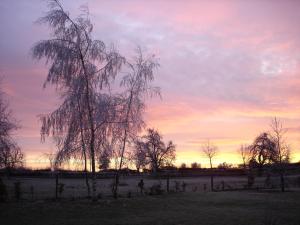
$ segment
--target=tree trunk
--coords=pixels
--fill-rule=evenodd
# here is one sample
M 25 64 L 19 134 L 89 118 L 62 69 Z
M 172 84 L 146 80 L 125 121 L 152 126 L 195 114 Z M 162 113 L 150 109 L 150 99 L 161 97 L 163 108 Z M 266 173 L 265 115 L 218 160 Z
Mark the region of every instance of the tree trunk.
M 96 181 L 95 160 L 94 142 L 94 131 L 93 131 L 91 136 L 91 140 L 90 144 L 91 148 L 91 153 L 92 169 L 92 200 L 95 201 L 97 200 L 96 191 Z
M 128 123 L 129 115 L 131 108 L 132 101 L 133 95 L 132 88 L 130 92 L 130 97 L 128 105 L 128 108 L 126 113 L 125 126 L 124 136 L 122 149 L 120 162 L 119 167 L 116 173 L 115 183 L 114 192 L 114 198 L 117 198 L 118 196 L 119 177 L 119 172 L 122 168 L 124 154 L 126 145 L 127 137 L 127 125 L 129 128 Z
M 167 193 L 169 193 L 169 173 L 167 176 Z
M 115 182 L 113 192 L 113 196 L 116 200 L 118 197 L 118 193 L 119 179 L 119 170 L 117 170 L 115 177 Z
M 84 141 L 83 130 L 83 122 L 82 113 L 79 100 L 77 97 L 78 110 L 79 112 L 80 125 L 80 129 L 81 141 L 83 154 L 84 160 L 84 169 L 85 177 L 85 181 L 87 188 L 87 192 L 89 198 L 90 196 L 90 187 L 88 178 L 87 161 L 86 146 Z
M 214 191 L 214 181 L 213 170 L 211 158 L 210 157 L 210 161 L 211 173 L 211 191 Z
M 85 77 L 86 87 L 86 91 L 85 95 L 87 103 L 88 117 L 89 124 L 90 128 L 90 136 L 91 134 L 90 143 L 90 152 L 91 156 L 92 172 L 92 200 L 95 201 L 97 200 L 96 191 L 96 181 L 95 154 L 95 132 L 93 116 L 93 110 L 91 106 L 90 97 L 90 92 L 88 75 L 86 69 L 82 53 L 80 50 L 80 57 L 84 73 Z
M 86 153 L 84 153 L 84 162 L 85 160 L 84 165 L 85 179 L 85 181 L 87 188 L 88 197 L 90 197 L 90 187 L 88 177 L 87 164 L 87 160 Z
M 56 172 L 55 179 L 55 198 L 57 201 L 58 197 L 58 175 Z
M 115 180 L 114 193 L 114 198 L 118 198 L 118 194 L 119 178 L 119 172 L 122 168 L 123 160 L 124 153 L 126 145 L 127 135 L 127 129 L 125 128 L 123 143 L 122 149 L 120 162 L 119 167 L 116 172 Z M 128 122 L 128 119 L 127 120 Z

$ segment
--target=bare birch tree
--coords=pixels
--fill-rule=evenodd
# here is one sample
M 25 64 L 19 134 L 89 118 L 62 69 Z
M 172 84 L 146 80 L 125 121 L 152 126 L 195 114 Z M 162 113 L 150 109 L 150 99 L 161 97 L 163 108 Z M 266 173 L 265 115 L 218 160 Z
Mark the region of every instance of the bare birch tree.
M 111 80 L 114 79 L 124 60 L 114 49 L 108 50 L 102 41 L 92 39 L 93 26 L 88 16 L 88 11 L 86 8 L 78 18 L 72 19 L 64 9 L 58 0 L 51 0 L 49 3 L 50 10 L 46 15 L 38 20 L 41 23 L 45 23 L 49 25 L 52 31 L 52 38 L 38 42 L 33 48 L 33 57 L 39 59 L 46 58 L 46 63 L 50 63 L 50 68 L 44 86 L 51 84 L 55 85 L 63 101 L 59 108 L 50 114 L 41 116 L 42 124 L 41 133 L 43 138 L 50 135 L 55 135 L 64 136 L 67 144 L 72 143 L 67 139 L 77 141 L 78 134 L 83 135 L 80 139 L 81 146 L 80 151 L 88 151 L 88 155 L 90 156 L 92 175 L 92 196 L 94 201 L 96 198 L 96 177 L 95 142 L 97 129 L 102 129 L 101 124 L 104 124 L 105 118 L 101 117 L 103 111 L 101 107 L 103 106 L 99 100 L 103 98 L 100 91 L 109 85 Z M 77 148 L 69 150 L 75 152 Z M 82 123 L 73 123 L 77 120 Z M 74 112 L 79 110 L 79 114 Z M 67 150 L 66 145 L 63 149 Z M 85 150 L 83 146 L 86 146 Z
M 213 171 L 213 166 L 212 161 L 214 157 L 218 154 L 218 150 L 217 146 L 216 146 L 209 141 L 211 140 L 207 140 L 202 146 L 202 151 L 203 153 L 209 160 L 211 172 L 211 189 L 213 192 L 214 188 L 214 175 L 212 169 Z
M 118 194 L 119 178 L 119 170 L 121 170 L 124 162 L 124 157 L 126 148 L 126 144 L 131 143 L 135 139 L 136 135 L 142 128 L 144 124 L 143 118 L 143 114 L 145 110 L 145 97 L 159 94 L 159 88 L 151 86 L 151 83 L 154 79 L 154 71 L 159 65 L 154 55 L 145 58 L 142 53 L 141 48 L 137 48 L 137 57 L 135 58 L 133 63 L 127 62 L 127 64 L 129 67 L 129 71 L 127 75 L 123 77 L 121 83 L 121 87 L 125 87 L 125 91 L 122 95 L 123 100 L 124 98 L 124 103 L 120 111 L 119 120 L 123 122 L 117 124 L 118 128 L 120 132 L 121 143 L 119 159 L 119 164 L 116 175 L 115 180 L 114 192 L 114 196 L 116 199 Z

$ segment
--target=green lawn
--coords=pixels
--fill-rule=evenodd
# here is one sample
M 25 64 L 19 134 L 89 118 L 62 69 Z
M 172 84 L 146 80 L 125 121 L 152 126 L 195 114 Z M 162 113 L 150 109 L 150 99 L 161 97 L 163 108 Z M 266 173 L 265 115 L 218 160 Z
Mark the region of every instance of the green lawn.
M 149 196 L 115 200 L 101 200 L 96 203 L 92 203 L 87 200 L 78 200 L 74 201 L 66 200 L 59 202 L 45 201 L 13 203 L 0 204 L 0 225 L 91 225 L 120 224 L 135 225 L 133 224 L 153 225 L 157 224 L 166 225 L 174 224 L 179 225 L 194 225 L 192 224 L 215 225 L 221 224 L 228 225 L 291 225 L 300 225 L 300 192 L 276 193 L 240 192 L 221 192 L 213 193 L 181 193 L 158 196 Z

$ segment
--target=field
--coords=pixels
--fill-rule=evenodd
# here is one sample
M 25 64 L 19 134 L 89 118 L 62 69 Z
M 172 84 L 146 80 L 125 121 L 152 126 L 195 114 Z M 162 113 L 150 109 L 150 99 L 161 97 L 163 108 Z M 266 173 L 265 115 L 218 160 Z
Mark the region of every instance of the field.
M 177 193 L 159 196 L 147 196 L 128 199 L 124 198 L 116 200 L 99 200 L 96 204 L 86 200 L 79 200 L 73 201 L 67 200 L 63 200 L 59 202 L 47 201 L 43 201 L 16 203 L 8 203 L 0 205 L 1 225 L 71 225 L 122 224 L 132 225 L 136 224 L 153 225 L 157 224 L 166 225 L 194 225 L 192 224 L 214 225 L 218 224 L 223 225 L 296 225 L 300 224 L 300 192 L 290 192 L 282 194 L 276 193 L 234 192 L 209 192 L 207 193 Z
M 121 198 L 114 200 L 111 196 L 109 188 L 112 180 L 107 179 L 96 181 L 103 197 L 94 203 L 83 197 L 86 193 L 84 181 L 80 179 L 63 179 L 59 181 L 66 184 L 62 197 L 59 201 L 54 201 L 54 179 L 40 178 L 26 178 L 18 179 L 21 183 L 23 200 L 16 202 L 10 197 L 10 201 L 0 204 L 0 211 L 1 225 L 92 225 L 119 224 L 136 225 L 144 224 L 154 225 L 158 224 L 163 225 L 191 225 L 196 224 L 211 225 L 248 225 L 300 225 L 300 190 L 290 188 L 288 192 L 283 193 L 273 190 L 229 191 L 212 192 L 203 189 L 203 184 L 209 184 L 209 178 L 186 178 L 174 179 L 170 181 L 171 190 L 174 190 L 175 179 L 178 183 L 187 182 L 186 192 L 173 192 L 166 194 L 152 196 L 148 195 L 140 195 L 136 186 L 140 178 L 128 178 L 122 180 L 121 193 Z M 241 186 L 247 181 L 245 177 L 217 177 L 214 181 L 218 184 L 223 181 L 232 187 Z M 144 178 L 146 187 L 160 182 L 164 188 L 165 180 L 148 179 Z M 12 185 L 17 179 L 3 180 L 9 186 L 10 196 L 13 195 Z M 29 190 L 30 186 L 34 186 L 34 196 Z M 128 198 L 129 190 L 133 194 Z M 195 190 L 196 185 L 199 189 Z
M 55 197 L 55 178 L 16 178 L 14 177 L 9 179 L 4 178 L 3 180 L 7 187 L 11 200 L 14 196 L 14 185 L 16 182 L 20 182 L 23 199 L 32 200 L 41 200 Z M 149 177 L 129 176 L 129 177 L 120 177 L 120 192 L 121 196 L 126 197 L 129 193 L 133 196 L 140 196 L 138 186 L 139 180 L 144 179 L 145 191 L 149 191 L 150 187 L 157 184 L 161 185 L 162 189 L 166 191 L 167 179 L 154 179 Z M 205 192 L 210 191 L 210 177 L 208 176 L 199 177 L 171 178 L 169 182 L 170 190 L 175 192 L 176 188 L 176 183 L 178 183 L 180 191 L 182 189 L 182 184 L 186 183 L 186 192 Z M 59 183 L 64 184 L 63 191 L 61 197 L 66 199 L 83 198 L 87 196 L 87 191 L 85 181 L 84 179 L 76 179 L 66 178 L 64 179 L 59 179 Z M 235 189 L 242 189 L 247 183 L 247 178 L 244 176 L 216 176 L 214 179 L 214 185 L 216 190 L 221 190 L 223 183 L 226 190 Z M 112 195 L 111 186 L 114 182 L 113 179 L 97 179 L 97 193 L 103 197 L 108 199 Z M 290 189 L 295 190 L 293 183 L 298 178 L 297 174 L 296 176 L 290 176 L 286 178 L 286 182 Z M 257 177 L 255 181 L 254 187 L 264 187 L 265 183 L 265 177 Z M 270 182 L 277 188 L 279 185 L 279 177 L 272 177 Z

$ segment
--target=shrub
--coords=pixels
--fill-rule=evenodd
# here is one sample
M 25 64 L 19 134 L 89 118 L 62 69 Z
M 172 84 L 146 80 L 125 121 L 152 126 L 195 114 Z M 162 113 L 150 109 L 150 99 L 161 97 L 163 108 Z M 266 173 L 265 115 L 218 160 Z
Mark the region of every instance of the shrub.
M 153 195 L 159 195 L 163 194 L 164 190 L 163 192 L 163 189 L 162 189 L 160 184 L 155 184 L 151 186 L 150 189 L 150 193 L 148 194 Z

